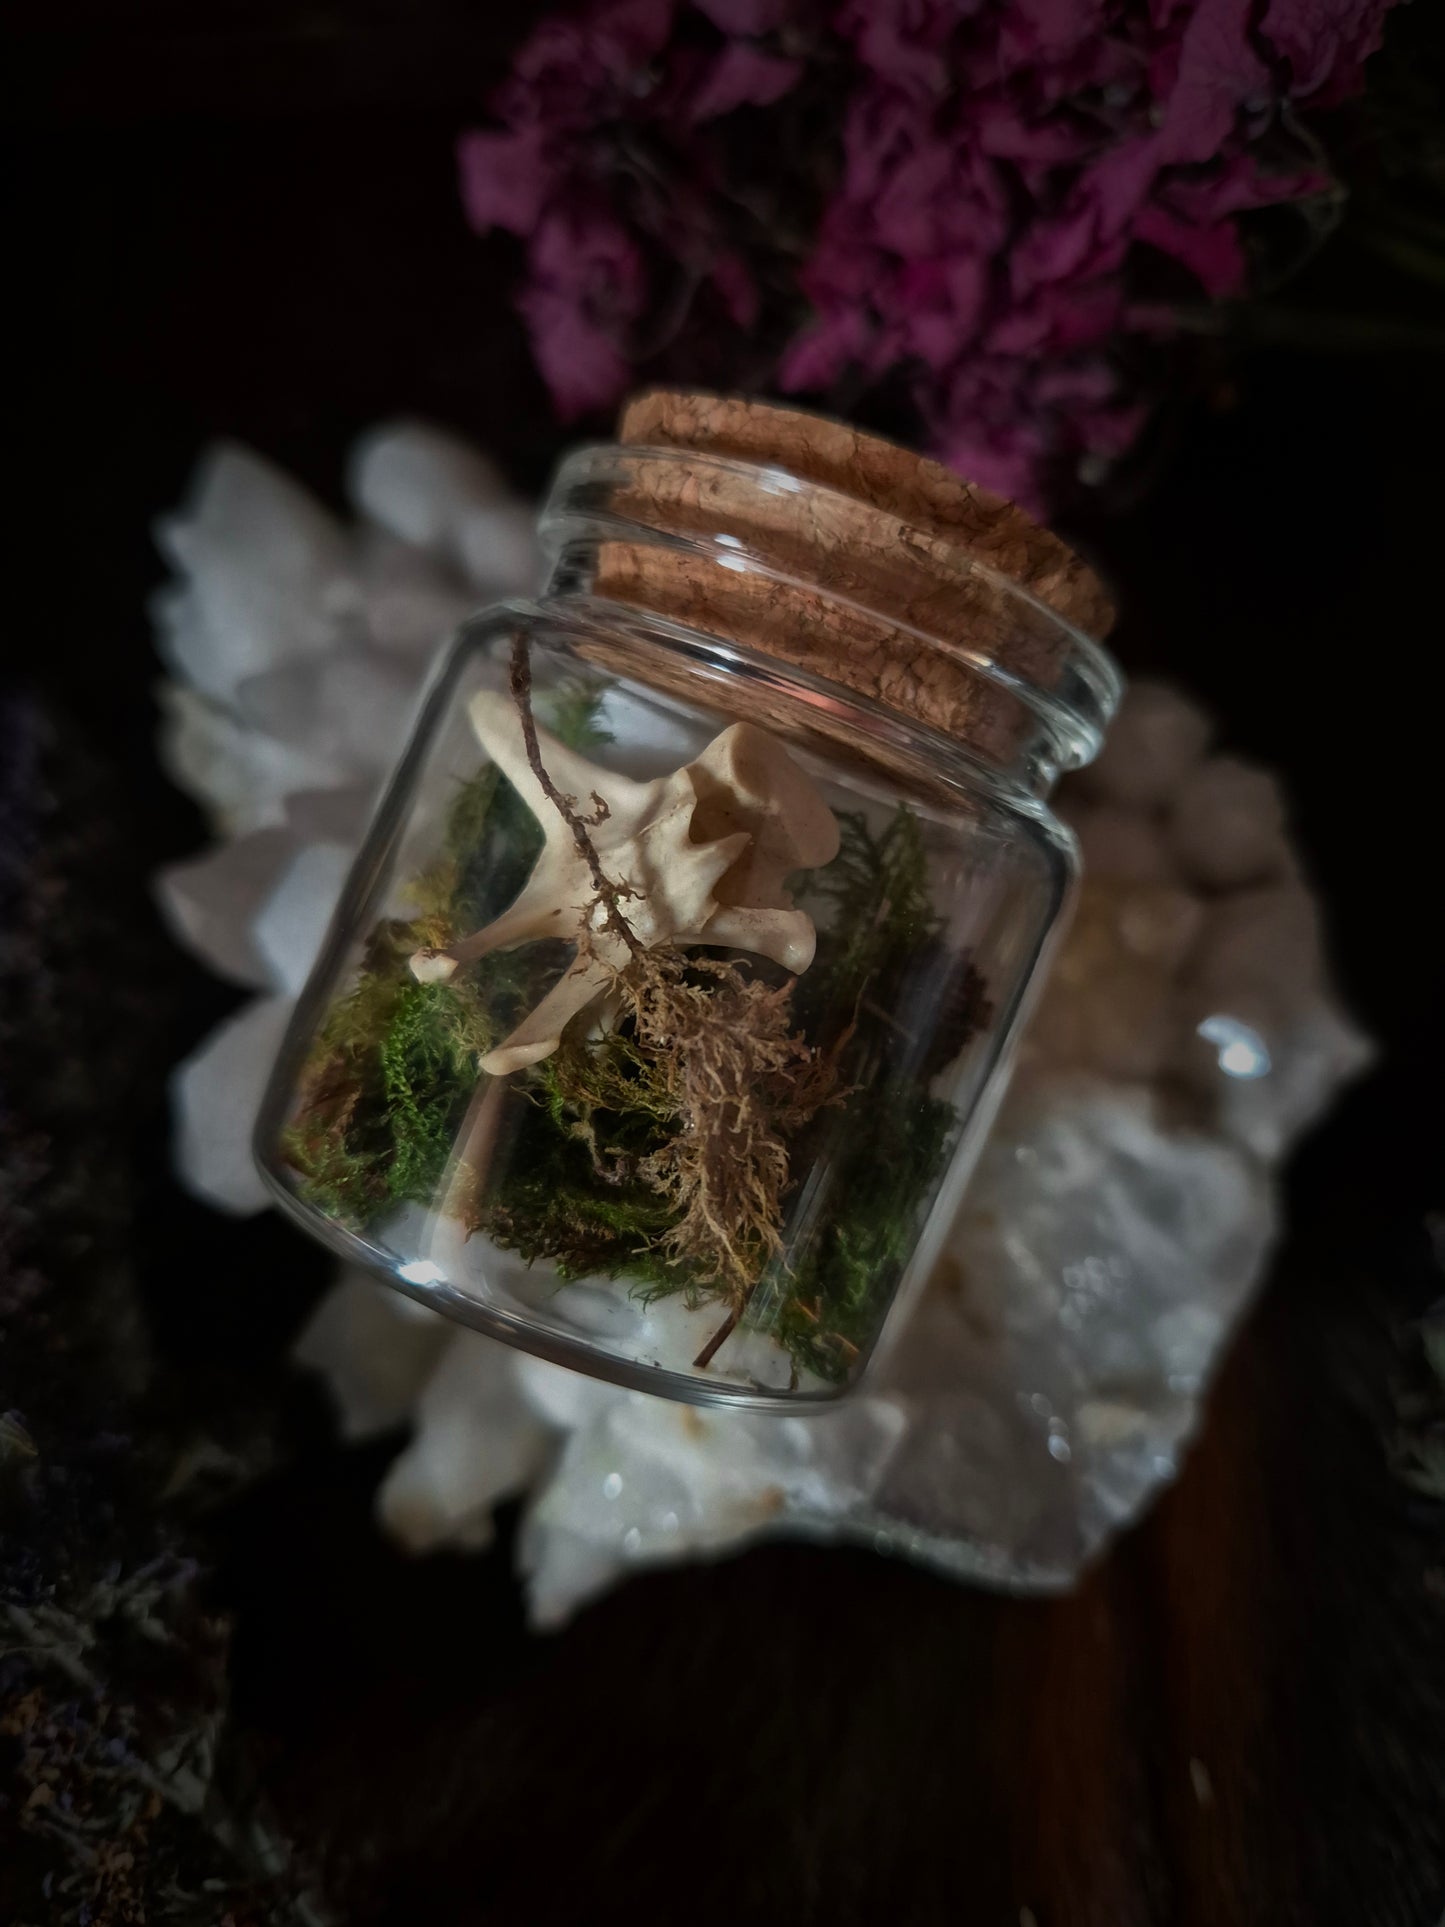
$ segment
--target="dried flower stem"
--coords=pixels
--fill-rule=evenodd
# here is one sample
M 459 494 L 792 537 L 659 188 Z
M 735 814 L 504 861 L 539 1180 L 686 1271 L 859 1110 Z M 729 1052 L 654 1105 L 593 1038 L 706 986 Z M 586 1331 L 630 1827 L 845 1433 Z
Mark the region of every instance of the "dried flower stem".
M 510 670 L 510 689 L 519 714 L 527 760 L 540 786 L 570 829 L 576 850 L 586 864 L 608 929 L 622 941 L 635 961 L 643 955 L 643 947 L 619 907 L 622 899 L 637 894 L 628 885 L 615 883 L 606 876 L 575 800 L 566 796 L 555 786 L 542 761 L 531 700 L 532 681 L 528 642 L 524 633 L 519 630 L 513 641 Z M 605 815 L 606 805 L 598 798 L 598 809 Z
M 782 1201 L 789 1184 L 788 1139 L 824 1105 L 840 1100 L 837 1051 L 821 1052 L 791 1030 L 792 981 L 773 989 L 718 958 L 687 959 L 670 945 L 646 949 L 623 916 L 619 902 L 637 892 L 608 878 L 575 800 L 559 791 L 543 764 L 531 703 L 531 673 L 527 639 L 519 633 L 512 648 L 510 687 L 520 717 L 526 759 L 544 794 L 565 821 L 591 880 L 606 928 L 624 941 L 631 959 L 616 979 L 632 1027 L 636 1050 L 661 1109 L 675 1123 L 671 1136 L 637 1166 L 638 1178 L 677 1209 L 676 1221 L 655 1243 L 668 1260 L 694 1269 L 699 1283 L 728 1295 L 728 1318 L 694 1361 L 704 1368 L 736 1327 L 769 1261 L 782 1250 Z
M 706 1369 L 718 1351 L 735 1330 L 755 1289 L 754 1284 L 741 1302 L 732 1308 L 725 1319 L 710 1337 L 694 1359 L 693 1364 L 695 1369 Z

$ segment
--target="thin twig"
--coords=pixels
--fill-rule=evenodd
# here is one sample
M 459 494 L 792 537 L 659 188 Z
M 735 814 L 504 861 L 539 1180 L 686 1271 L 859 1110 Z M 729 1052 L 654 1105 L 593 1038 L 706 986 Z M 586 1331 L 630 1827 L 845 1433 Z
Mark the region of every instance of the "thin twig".
M 634 959 L 642 957 L 644 948 L 619 908 L 620 898 L 636 894 L 629 886 L 612 882 L 602 869 L 598 854 L 587 832 L 587 826 L 571 799 L 557 789 L 542 761 L 531 699 L 532 679 L 527 637 L 519 630 L 513 642 L 509 686 L 519 714 L 528 762 L 542 789 L 571 831 L 575 848 L 586 865 L 609 929 L 624 943 Z
M 712 1335 L 693 1361 L 694 1369 L 706 1369 L 717 1352 L 735 1330 L 755 1287 L 751 1287 L 744 1298 L 732 1308 L 725 1320 Z

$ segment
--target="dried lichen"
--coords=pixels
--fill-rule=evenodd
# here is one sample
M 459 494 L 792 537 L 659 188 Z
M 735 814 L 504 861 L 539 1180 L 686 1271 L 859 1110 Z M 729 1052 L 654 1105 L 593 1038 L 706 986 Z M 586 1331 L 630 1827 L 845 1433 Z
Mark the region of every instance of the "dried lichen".
M 645 1180 L 673 1203 L 678 1216 L 660 1243 L 666 1255 L 737 1300 L 751 1287 L 781 1247 L 782 1205 L 790 1180 L 788 1143 L 820 1108 L 841 1098 L 836 1062 L 791 1028 L 792 982 L 772 987 L 727 962 L 700 958 L 685 972 L 675 958 L 649 953 L 623 979 L 640 1048 L 650 1055 L 667 1092 L 677 1128 L 643 1166 Z
M 513 652 L 511 682 L 531 770 L 568 829 L 592 880 L 600 925 L 621 941 L 629 960 L 614 979 L 626 1051 L 585 1038 L 570 1054 L 562 1075 L 575 1080 L 570 1099 L 558 1084 L 564 1128 L 588 1142 L 595 1174 L 605 1182 L 638 1184 L 669 1208 L 666 1224 L 651 1243 L 665 1266 L 686 1275 L 690 1288 L 723 1296 L 737 1316 L 767 1265 L 782 1249 L 783 1200 L 790 1183 L 788 1139 L 839 1093 L 835 1054 L 821 1052 L 790 1026 L 792 978 L 774 986 L 723 958 L 685 953 L 667 943 L 644 948 L 627 919 L 628 890 L 606 875 L 576 798 L 561 794 L 544 766 L 532 712 L 530 666 L 525 638 L 519 634 Z M 600 1155 L 593 1119 L 598 1109 L 638 1112 L 653 1123 L 656 1143 L 629 1163 Z M 607 1089 L 606 1076 L 625 1062 L 629 1073 L 623 1089 Z
M 568 1038 L 561 1050 L 530 1073 L 554 1128 L 586 1148 L 590 1177 L 608 1193 L 638 1200 L 645 1220 L 634 1223 L 665 1276 L 696 1292 L 709 1291 L 739 1304 L 782 1247 L 783 1202 L 790 1184 L 789 1143 L 820 1108 L 841 1096 L 836 1060 L 809 1044 L 792 1026 L 792 980 L 770 985 L 725 959 L 654 950 L 643 952 L 616 979 L 622 1010 L 618 1023 L 598 1038 Z M 518 1237 L 515 1201 L 479 1221 L 507 1243 Z

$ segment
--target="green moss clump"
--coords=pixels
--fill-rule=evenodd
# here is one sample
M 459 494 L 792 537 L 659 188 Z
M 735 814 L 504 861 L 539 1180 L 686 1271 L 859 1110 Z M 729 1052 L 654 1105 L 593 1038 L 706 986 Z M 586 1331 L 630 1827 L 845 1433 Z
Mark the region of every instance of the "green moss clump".
M 399 1202 L 431 1202 L 479 1075 L 478 1059 L 515 1025 L 554 980 L 567 955 L 565 946 L 547 942 L 481 959 L 445 984 L 418 984 L 408 963 L 417 948 L 439 948 L 492 920 L 514 901 L 542 848 L 542 832 L 533 814 L 494 765 L 456 787 L 437 858 L 410 886 L 415 917 L 382 923 L 372 934 L 353 988 L 331 1007 L 302 1069 L 297 1107 L 281 1142 L 301 1196 L 329 1216 L 357 1230 Z M 595 720 L 600 694 L 588 684 L 559 691 L 554 714 L 563 739 L 592 745 L 607 738 Z
M 572 1128 L 571 1116 L 554 1114 L 544 1099 L 523 1109 L 505 1173 L 480 1212 L 476 1226 L 502 1248 L 515 1251 L 529 1262 L 550 1261 L 564 1283 L 590 1277 L 627 1278 L 639 1293 L 686 1290 L 692 1284 L 686 1269 L 669 1263 L 657 1247 L 676 1216 L 669 1202 L 620 1167 L 614 1182 L 599 1177 L 599 1161 L 618 1154 L 621 1145 L 610 1127 L 614 1122 L 622 1141 L 635 1145 L 640 1135 L 635 1119 L 593 1117 L 593 1142 Z
M 516 1119 L 514 1147 L 499 1181 L 479 1212 L 474 1227 L 529 1261 L 551 1261 L 565 1283 L 589 1276 L 627 1276 L 646 1287 L 669 1290 L 687 1286 L 686 1272 L 661 1260 L 654 1248 L 673 1222 L 672 1206 L 636 1175 L 643 1164 L 666 1140 L 670 1130 L 665 1101 L 632 1037 L 617 1028 L 587 1045 L 568 1036 L 557 1051 L 521 1075 L 518 1088 L 531 1100 Z
M 384 924 L 374 936 L 367 963 L 352 991 L 334 1005 L 304 1066 L 296 1112 L 283 1140 L 283 1150 L 299 1176 L 301 1194 L 328 1214 L 357 1229 L 390 1204 L 430 1201 L 444 1169 L 462 1116 L 479 1075 L 478 1063 L 524 1007 L 530 988 L 513 955 L 484 959 L 447 984 L 420 984 L 411 976 L 407 961 L 431 928 L 420 922 Z
M 910 1086 L 897 1085 L 867 1093 L 868 1129 L 839 1159 L 829 1178 L 832 1204 L 787 1279 L 788 1291 L 776 1313 L 775 1333 L 798 1365 L 833 1383 L 847 1380 L 870 1347 L 908 1262 L 936 1182 L 941 1177 L 957 1135 L 960 1117 L 953 1105 Z
M 916 813 L 901 804 L 884 828 L 875 834 L 861 813 L 839 812 L 840 850 L 832 864 L 799 880 L 796 892 L 799 902 L 813 914 L 818 928 L 818 946 L 813 965 L 799 982 L 798 1009 L 817 1026 L 846 1023 L 867 997 L 880 1004 L 908 960 L 937 936 L 942 927 L 929 895 L 926 853 Z
M 433 1195 L 450 1154 L 453 1138 L 447 1107 L 434 1102 L 438 1089 L 465 1090 L 476 1080 L 478 1059 L 498 1040 L 498 1031 L 473 982 L 454 989 L 449 983 L 412 983 L 401 986 L 379 1045 L 381 1078 L 392 1127 L 394 1151 L 388 1170 L 388 1189 L 393 1199 L 426 1199 Z
M 836 1063 L 797 1033 L 791 1010 L 792 980 L 772 985 L 733 961 L 659 948 L 639 954 L 615 980 L 619 1008 L 614 1024 L 600 1037 L 573 1035 L 530 1073 L 530 1084 L 555 1133 L 584 1147 L 586 1196 L 567 1186 L 568 1213 L 579 1220 L 600 1199 L 603 1222 L 613 1225 L 618 1191 L 646 1198 L 652 1241 L 646 1253 L 652 1282 L 722 1297 L 740 1314 L 771 1260 L 782 1248 L 783 1199 L 790 1187 L 789 1145 L 817 1113 L 839 1097 Z M 480 1213 L 475 1227 L 531 1256 L 539 1249 L 502 1181 L 501 1195 Z M 549 1213 L 548 1249 L 554 1246 Z

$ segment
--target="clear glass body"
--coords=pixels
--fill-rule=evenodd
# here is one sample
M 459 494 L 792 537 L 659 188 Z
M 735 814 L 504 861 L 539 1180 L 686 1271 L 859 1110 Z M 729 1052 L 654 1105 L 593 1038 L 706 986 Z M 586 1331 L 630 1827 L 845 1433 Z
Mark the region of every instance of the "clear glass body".
M 950 1220 L 1072 885 L 1075 852 L 1040 795 L 1059 763 L 1083 760 L 1096 737 L 1087 715 L 1062 733 L 1052 711 L 1008 767 L 990 766 L 863 698 L 717 636 L 589 593 L 587 527 L 565 485 L 554 500 L 555 593 L 537 604 L 506 604 L 465 627 L 432 683 L 407 752 L 377 816 L 281 1055 L 257 1131 L 260 1166 L 289 1212 L 336 1250 L 449 1316 L 557 1362 L 688 1401 L 806 1409 L 847 1391 L 875 1351 L 891 1308 L 926 1271 Z M 518 705 L 518 662 L 531 686 Z

